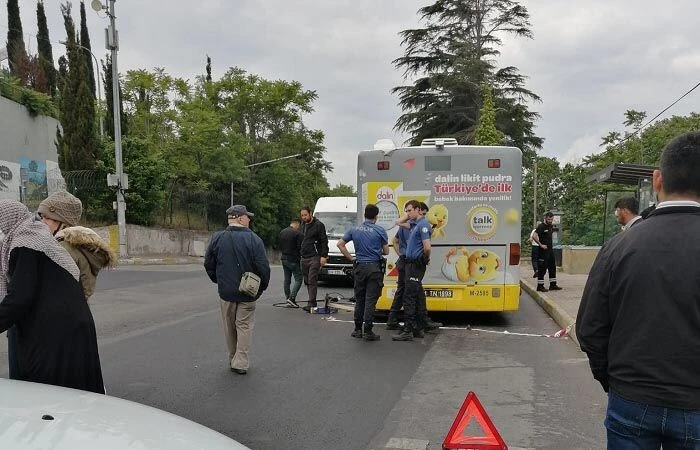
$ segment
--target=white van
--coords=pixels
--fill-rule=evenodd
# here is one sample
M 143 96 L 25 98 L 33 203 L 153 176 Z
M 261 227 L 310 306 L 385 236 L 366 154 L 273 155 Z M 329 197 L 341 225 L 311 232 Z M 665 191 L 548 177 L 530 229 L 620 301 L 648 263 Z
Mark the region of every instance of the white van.
M 317 200 L 313 213 L 314 217 L 321 221 L 325 225 L 328 241 L 329 253 L 327 263 L 319 272 L 319 279 L 326 281 L 343 279 L 352 279 L 353 275 L 351 262 L 344 257 L 338 248 L 337 243 L 349 228 L 358 223 L 357 197 L 322 197 Z M 354 247 L 351 241 L 346 248 L 354 256 Z

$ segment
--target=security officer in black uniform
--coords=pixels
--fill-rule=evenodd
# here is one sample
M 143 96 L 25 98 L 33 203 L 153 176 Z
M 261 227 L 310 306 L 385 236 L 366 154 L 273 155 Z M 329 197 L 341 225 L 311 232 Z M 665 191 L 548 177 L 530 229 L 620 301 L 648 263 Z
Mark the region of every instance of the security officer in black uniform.
M 542 292 L 549 292 L 544 286 L 544 277 L 546 271 L 549 275 L 549 290 L 562 290 L 557 284 L 556 273 L 556 266 L 554 254 L 552 246 L 553 244 L 553 220 L 554 214 L 548 211 L 544 217 L 544 222 L 538 225 L 533 236 L 533 241 L 538 244 L 539 250 L 537 291 Z
M 354 289 L 355 299 L 354 318 L 355 328 L 351 336 L 357 338 L 362 338 L 367 341 L 377 341 L 381 337 L 373 332 L 373 320 L 376 304 L 383 288 L 384 264 L 383 255 L 389 254 L 388 236 L 384 228 L 376 224 L 379 208 L 373 204 L 369 204 L 365 207 L 364 216 L 366 220 L 361 224 L 350 228 L 338 242 L 338 248 L 347 259 L 354 262 Z M 350 241 L 354 242 L 356 259 L 354 259 L 345 246 Z

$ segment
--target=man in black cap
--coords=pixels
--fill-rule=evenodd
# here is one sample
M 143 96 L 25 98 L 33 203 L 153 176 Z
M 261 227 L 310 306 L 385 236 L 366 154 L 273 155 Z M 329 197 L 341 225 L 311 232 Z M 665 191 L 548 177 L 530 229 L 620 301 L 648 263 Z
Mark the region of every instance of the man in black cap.
M 246 374 L 249 367 L 249 353 L 252 341 L 252 334 L 256 301 L 268 286 L 270 278 L 270 268 L 263 242 L 260 237 L 249 228 L 250 221 L 254 214 L 243 205 L 235 205 L 227 209 L 229 228 L 214 234 L 205 255 L 204 266 L 212 282 L 217 283 L 225 335 L 229 356 L 230 370 L 238 374 Z M 240 291 L 241 281 L 245 273 L 253 272 L 259 279 L 259 288 L 255 294 Z

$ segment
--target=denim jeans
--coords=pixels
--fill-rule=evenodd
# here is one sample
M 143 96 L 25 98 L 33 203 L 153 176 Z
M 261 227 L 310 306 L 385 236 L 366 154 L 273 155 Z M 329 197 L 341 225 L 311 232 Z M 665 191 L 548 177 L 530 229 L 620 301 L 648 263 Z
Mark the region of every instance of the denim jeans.
M 284 282 L 283 287 L 286 299 L 290 299 L 295 300 L 302 283 L 302 275 L 300 261 L 295 261 L 283 259 L 282 263 L 284 275 Z M 294 283 L 292 286 L 291 281 L 293 275 Z
M 689 449 L 700 450 L 700 410 L 687 410 L 654 406 L 627 400 L 617 395 L 611 390 L 609 394 L 608 406 L 605 424 L 607 431 L 607 450 L 658 450 L 663 446 L 663 450 Z

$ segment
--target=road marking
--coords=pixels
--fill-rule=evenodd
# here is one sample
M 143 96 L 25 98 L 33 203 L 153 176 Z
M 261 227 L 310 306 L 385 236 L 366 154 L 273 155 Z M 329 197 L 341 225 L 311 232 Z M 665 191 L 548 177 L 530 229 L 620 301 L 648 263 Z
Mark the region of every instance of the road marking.
M 402 438 L 391 438 L 387 443 L 385 448 L 388 449 L 411 450 L 426 450 L 429 444 L 429 440 L 425 440 Z

